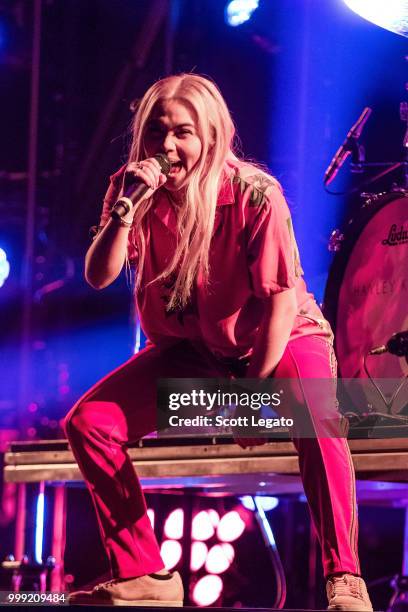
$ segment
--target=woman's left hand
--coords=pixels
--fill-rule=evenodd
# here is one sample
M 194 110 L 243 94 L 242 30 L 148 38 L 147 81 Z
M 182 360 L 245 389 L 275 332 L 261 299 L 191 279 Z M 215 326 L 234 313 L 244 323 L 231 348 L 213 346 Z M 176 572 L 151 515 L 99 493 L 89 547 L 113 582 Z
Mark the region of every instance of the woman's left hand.
M 242 438 L 234 436 L 234 440 L 236 444 L 238 444 L 241 448 L 245 449 L 252 446 L 258 446 L 266 444 L 268 441 L 267 439 L 259 437 L 260 438 Z

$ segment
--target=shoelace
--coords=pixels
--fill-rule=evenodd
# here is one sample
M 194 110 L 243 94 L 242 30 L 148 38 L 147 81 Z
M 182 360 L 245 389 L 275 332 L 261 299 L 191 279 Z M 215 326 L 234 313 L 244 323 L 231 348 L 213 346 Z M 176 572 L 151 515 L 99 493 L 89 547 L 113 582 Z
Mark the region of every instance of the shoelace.
M 360 586 L 360 581 L 355 577 L 346 575 L 346 576 L 332 578 L 331 580 L 333 587 L 333 592 L 334 596 L 349 595 L 355 596 L 360 598 L 364 598 L 363 597 Z
M 117 579 L 113 579 L 106 582 L 99 584 L 96 586 L 94 588 L 95 591 L 104 589 L 108 589 L 121 581 Z

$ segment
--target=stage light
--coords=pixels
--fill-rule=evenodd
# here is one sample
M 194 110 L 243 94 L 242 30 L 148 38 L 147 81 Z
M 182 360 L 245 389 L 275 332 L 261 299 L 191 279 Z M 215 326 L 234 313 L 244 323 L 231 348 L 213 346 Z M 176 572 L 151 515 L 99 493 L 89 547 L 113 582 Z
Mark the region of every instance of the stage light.
M 227 543 L 223 543 L 221 544 L 217 544 L 212 547 L 208 553 L 205 568 L 209 574 L 220 574 L 228 570 L 234 558 L 235 554 L 234 548 L 231 544 Z
M 178 508 L 170 513 L 168 517 L 165 522 L 164 531 L 167 538 L 175 540 L 181 539 L 183 535 L 184 513 L 182 509 Z
M 40 492 L 37 498 L 36 513 L 35 541 L 35 559 L 37 563 L 41 564 L 42 562 L 43 545 L 44 525 L 44 511 L 45 507 L 44 492 L 44 487 L 42 482 L 40 486 L 41 487 Z
M 240 497 L 240 500 L 242 504 L 247 510 L 254 511 L 255 509 L 255 503 L 253 497 L 249 495 L 244 496 Z
M 148 510 L 147 508 L 147 514 L 151 524 L 152 528 L 153 529 L 154 529 L 155 517 L 155 513 L 153 509 L 149 508 Z
M 234 541 L 239 538 L 242 534 L 245 528 L 245 524 L 238 512 L 234 511 L 230 511 L 222 517 L 218 526 L 217 531 L 217 535 L 219 540 L 223 542 L 230 542 Z
M 164 563 L 167 570 L 174 568 L 179 562 L 181 558 L 182 554 L 182 548 L 181 544 L 177 541 L 173 540 L 166 540 L 162 543 L 160 553 Z
M 215 509 L 208 509 L 207 512 L 212 525 L 216 528 L 220 521 L 220 517 L 218 513 Z
M 269 544 L 272 548 L 276 549 L 276 544 L 273 532 L 265 514 L 264 508 L 262 506 L 259 502 L 260 497 L 255 497 L 254 501 L 259 521 L 261 525 L 262 531 L 265 538 Z
M 209 512 L 203 510 L 198 513 L 193 519 L 192 524 L 192 539 L 201 541 L 205 541 L 209 539 L 214 535 L 215 531 Z
M 200 606 L 208 606 L 214 603 L 218 599 L 222 592 L 223 588 L 223 580 L 217 575 L 206 575 L 197 582 L 193 590 L 192 597 L 195 603 Z
M 0 249 L 0 288 L 4 283 L 7 278 L 8 278 L 10 270 L 10 265 L 8 261 L 7 260 L 7 255 L 5 251 L 1 248 Z
M 387 0 L 387 3 L 382 0 L 344 0 L 347 6 L 356 13 L 365 19 L 385 29 L 404 36 L 408 36 L 408 0 Z
M 197 572 L 203 566 L 206 561 L 208 550 L 207 546 L 203 541 L 192 542 L 191 552 L 190 569 L 193 572 Z
M 259 0 L 232 0 L 226 5 L 225 12 L 225 19 L 227 24 L 234 27 L 242 24 L 247 21 L 251 18 L 253 12 L 257 9 L 259 4 Z
M 275 497 L 267 496 L 256 496 L 255 500 L 257 500 L 264 511 L 269 511 L 277 507 L 279 503 L 279 499 Z M 254 498 L 248 495 L 240 497 L 240 501 L 245 508 L 253 512 L 256 508 Z

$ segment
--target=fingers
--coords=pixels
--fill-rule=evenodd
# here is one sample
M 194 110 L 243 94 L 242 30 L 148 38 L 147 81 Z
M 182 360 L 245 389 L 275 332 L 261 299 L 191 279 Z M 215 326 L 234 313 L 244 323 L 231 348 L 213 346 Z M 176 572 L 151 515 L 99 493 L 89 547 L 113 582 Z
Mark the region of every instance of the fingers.
M 234 440 L 241 448 L 245 449 L 248 447 L 253 446 L 257 446 L 265 444 L 268 440 L 265 438 L 239 438 L 234 436 Z
M 127 185 L 136 179 L 145 183 L 149 187 L 154 190 L 156 189 L 166 182 L 167 178 L 162 174 L 160 166 L 157 160 L 153 158 L 149 158 L 138 162 L 133 162 L 128 165 L 125 172 L 125 185 Z

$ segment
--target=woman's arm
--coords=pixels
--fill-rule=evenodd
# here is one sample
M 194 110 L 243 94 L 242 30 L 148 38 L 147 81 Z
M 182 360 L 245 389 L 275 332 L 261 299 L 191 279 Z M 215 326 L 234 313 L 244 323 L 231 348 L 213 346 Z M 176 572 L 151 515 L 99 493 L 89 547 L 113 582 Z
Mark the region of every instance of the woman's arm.
M 278 364 L 283 355 L 292 330 L 297 310 L 297 305 L 295 289 L 293 288 L 272 295 L 265 300 L 265 310 L 253 349 L 253 353 L 251 359 L 246 375 L 247 378 L 267 378 L 273 371 Z
M 115 220 L 110 218 L 99 234 L 95 239 L 86 254 L 85 261 L 85 279 L 94 289 L 102 289 L 112 283 L 117 277 L 121 271 L 125 261 L 130 227 L 125 227 Z M 124 217 L 124 221 L 131 222 L 133 218 L 133 213 L 130 213 Z
M 128 237 L 130 226 L 121 225 L 119 221 L 109 218 L 99 235 L 95 239 L 85 255 L 85 279 L 94 289 L 103 289 L 114 281 L 120 273 L 125 262 L 128 243 Z M 167 180 L 166 176 L 162 174 L 160 165 L 156 159 L 149 158 L 141 162 L 129 164 L 126 168 L 123 181 L 124 185 L 116 199 L 121 196 L 132 183 L 136 179 L 151 188 L 144 194 L 146 199 L 152 196 L 155 190 L 162 186 Z M 123 221 L 132 224 L 135 208 L 123 217 Z

